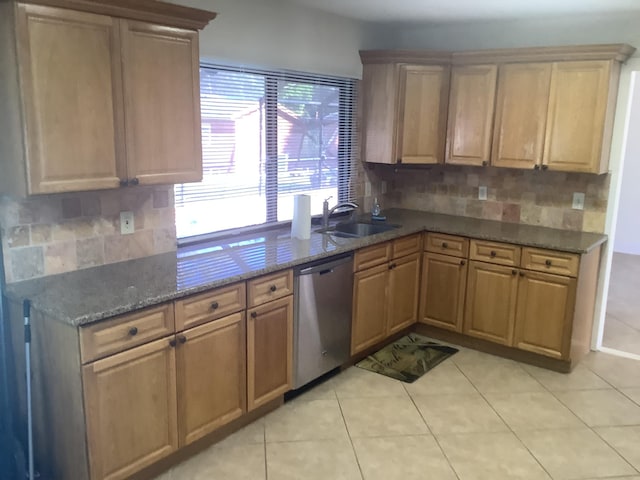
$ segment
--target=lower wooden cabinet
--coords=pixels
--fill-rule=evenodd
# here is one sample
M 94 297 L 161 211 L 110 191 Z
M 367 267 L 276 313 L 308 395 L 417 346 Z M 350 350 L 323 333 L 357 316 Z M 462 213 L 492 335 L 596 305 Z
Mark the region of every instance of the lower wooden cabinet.
M 129 478 L 132 474 L 166 456 L 178 448 L 178 435 L 176 397 L 175 338 L 171 336 L 132 349 L 83 366 L 84 397 L 91 478 L 113 480 Z
M 248 411 L 252 410 L 282 395 L 291 389 L 292 381 L 293 329 L 293 296 L 288 296 L 248 310 L 247 329 L 247 365 Z
M 245 312 L 240 312 L 190 329 L 176 336 L 177 342 L 176 352 L 179 432 L 180 446 L 187 445 L 235 419 L 239 418 L 246 410 L 246 355 Z
M 354 274 L 354 295 L 352 321 L 351 354 L 356 353 L 383 340 L 386 335 L 387 311 L 388 267 L 386 263 Z
M 418 312 L 418 308 L 420 281 L 420 254 L 414 254 L 391 261 L 389 273 L 388 308 L 387 321 L 387 335 L 390 335 L 411 325 L 416 322 Z
M 515 327 L 515 335 L 513 345 L 518 348 L 560 359 L 568 359 L 570 350 L 571 331 L 576 293 L 576 279 L 562 276 L 529 271 L 521 271 L 519 278 Z
M 456 257 L 432 253 L 425 253 L 423 257 L 421 296 L 419 322 L 462 333 L 463 323 L 463 318 L 468 266 L 466 260 Z
M 469 268 L 463 333 L 504 345 L 512 345 L 513 338 L 518 282 L 518 270 L 514 268 L 474 261 L 469 261 Z

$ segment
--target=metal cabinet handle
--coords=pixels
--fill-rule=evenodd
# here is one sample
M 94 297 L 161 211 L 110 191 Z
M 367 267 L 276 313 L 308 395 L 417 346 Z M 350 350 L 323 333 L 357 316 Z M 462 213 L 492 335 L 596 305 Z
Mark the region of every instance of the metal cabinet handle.
M 125 187 L 129 185 L 129 180 L 127 179 L 121 179 L 120 181 L 120 185 L 121 187 Z
M 517 275 L 518 271 L 517 273 L 517 270 L 513 269 L 515 270 L 512 270 L 512 275 L 515 275 L 513 276 Z
M 447 242 L 443 242 L 442 244 L 442 248 L 446 248 L 444 249 L 448 248 L 448 246 Z
M 173 348 L 176 346 L 177 342 L 175 338 L 171 338 L 173 339 L 169 340 L 169 346 Z
M 534 170 L 538 170 L 540 169 L 540 165 L 537 164 L 533 166 Z
M 490 254 L 491 257 L 495 257 L 497 255 L 496 251 L 491 251 Z
M 130 180 L 130 184 L 133 185 L 139 185 L 139 180 L 138 178 L 134 178 Z
M 525 277 L 525 273 L 524 272 L 520 272 L 520 277 Z
M 212 310 L 216 310 L 219 306 L 219 303 L 217 301 L 213 301 L 215 302 L 212 302 L 211 307 Z
M 545 265 L 549 267 L 550 266 L 552 266 L 552 261 L 549 259 L 548 258 L 545 262 Z
M 270 290 L 271 292 L 275 292 L 277 289 L 276 285 L 275 284 L 270 286 Z
M 128 333 L 130 336 L 134 336 L 138 334 L 138 328 L 134 326 L 129 329 Z
M 391 263 L 388 267 L 389 270 L 393 269 L 397 267 L 397 264 L 395 263 Z
M 178 337 L 178 341 L 182 344 L 186 343 L 187 339 L 185 335 L 179 335 Z
M 486 161 L 482 161 L 482 166 L 486 166 L 488 165 L 488 161 L 484 160 Z
M 258 315 L 257 312 L 256 313 L 255 311 L 250 314 L 250 315 L 253 319 L 257 318 Z
M 544 164 L 543 164 L 541 168 L 543 169 L 541 170 L 546 170 L 548 169 L 548 165 Z
M 466 264 L 465 260 L 461 260 L 460 263 L 461 266 L 464 266 Z

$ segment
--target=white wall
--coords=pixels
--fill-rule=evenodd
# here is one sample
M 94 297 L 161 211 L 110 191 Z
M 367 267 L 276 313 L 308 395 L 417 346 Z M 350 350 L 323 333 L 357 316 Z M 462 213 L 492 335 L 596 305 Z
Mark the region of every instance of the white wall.
M 277 68 L 333 75 L 360 79 L 362 70 L 358 52 L 366 44 L 367 28 L 363 23 L 289 3 L 287 0 L 218 0 L 214 2 L 206 0 L 173 0 L 171 2 L 202 9 L 216 11 L 219 15 L 201 32 L 200 41 L 201 58 L 208 61 L 257 67 Z
M 376 48 L 384 48 L 383 42 L 394 48 L 427 48 L 441 50 L 459 50 L 540 46 L 607 43 L 628 43 L 640 48 L 640 13 L 628 14 L 588 15 L 548 18 L 533 18 L 522 20 L 491 21 L 442 25 L 418 25 L 383 27 Z
M 640 205 L 640 134 L 640 79 L 636 77 L 633 88 L 629 124 L 629 131 L 624 158 L 624 163 L 622 171 L 622 178 L 615 236 L 614 251 L 619 252 L 640 255 L 640 216 L 638 212 Z

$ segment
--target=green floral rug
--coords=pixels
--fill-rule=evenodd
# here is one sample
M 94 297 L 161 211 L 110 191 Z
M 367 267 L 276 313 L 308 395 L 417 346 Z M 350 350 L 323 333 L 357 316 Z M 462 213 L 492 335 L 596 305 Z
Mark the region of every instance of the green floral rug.
M 440 345 L 422 336 L 412 333 L 390 344 L 356 364 L 357 367 L 372 371 L 408 383 L 412 383 L 428 371 L 436 366 L 450 356 L 458 352 L 456 348 Z

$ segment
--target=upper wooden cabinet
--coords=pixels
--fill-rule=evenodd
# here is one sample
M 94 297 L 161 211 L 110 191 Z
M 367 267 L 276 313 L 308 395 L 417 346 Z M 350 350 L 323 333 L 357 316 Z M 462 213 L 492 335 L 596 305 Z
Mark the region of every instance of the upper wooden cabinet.
M 198 29 L 203 28 L 216 14 L 149 0 L 134 3 L 124 0 L 106 2 L 95 0 L 34 0 L 34 2 L 0 2 L 0 27 L 3 37 L 0 43 L 0 85 L 0 108 L 3 112 L 2 128 L 8 139 L 0 144 L 0 155 L 7 159 L 6 170 L 0 182 L 2 192 L 20 195 L 116 188 L 120 185 L 174 183 L 200 180 L 202 176 L 200 134 Z
M 364 65 L 363 84 L 365 161 L 381 163 L 439 163 L 440 141 L 446 135 L 445 163 L 462 165 L 507 167 L 592 173 L 607 172 L 620 66 L 636 49 L 626 44 L 567 47 L 546 47 L 445 53 L 424 51 L 382 51 L 360 52 Z M 434 68 L 447 70 L 452 64 L 449 82 L 438 83 Z M 440 102 L 449 90 L 447 110 Z M 435 127 L 446 119 L 446 132 Z M 440 98 L 435 93 L 440 86 Z
M 364 64 L 363 71 L 362 101 L 365 127 L 364 134 L 364 157 L 368 162 L 379 163 L 435 164 L 444 162 L 444 145 L 449 84 L 449 65 L 439 64 L 443 61 L 436 56 L 425 61 L 415 62 L 387 58 L 374 52 L 360 52 Z
M 494 111 L 497 70 L 496 65 L 475 65 L 471 66 L 457 66 L 452 69 L 451 78 L 451 89 L 449 101 L 449 113 L 446 144 L 446 163 L 478 166 L 487 165 L 490 159 L 492 127 Z
M 491 161 L 492 166 L 522 168 L 531 168 L 542 163 L 548 100 L 552 65 L 548 63 L 522 64 L 503 65 L 500 69 L 497 94 L 493 146 Z
M 603 173 L 607 171 L 611 139 L 611 134 L 619 74 L 619 63 L 610 61 L 588 61 L 555 63 L 552 70 L 550 95 L 548 109 L 543 165 L 554 170 L 595 173 Z

